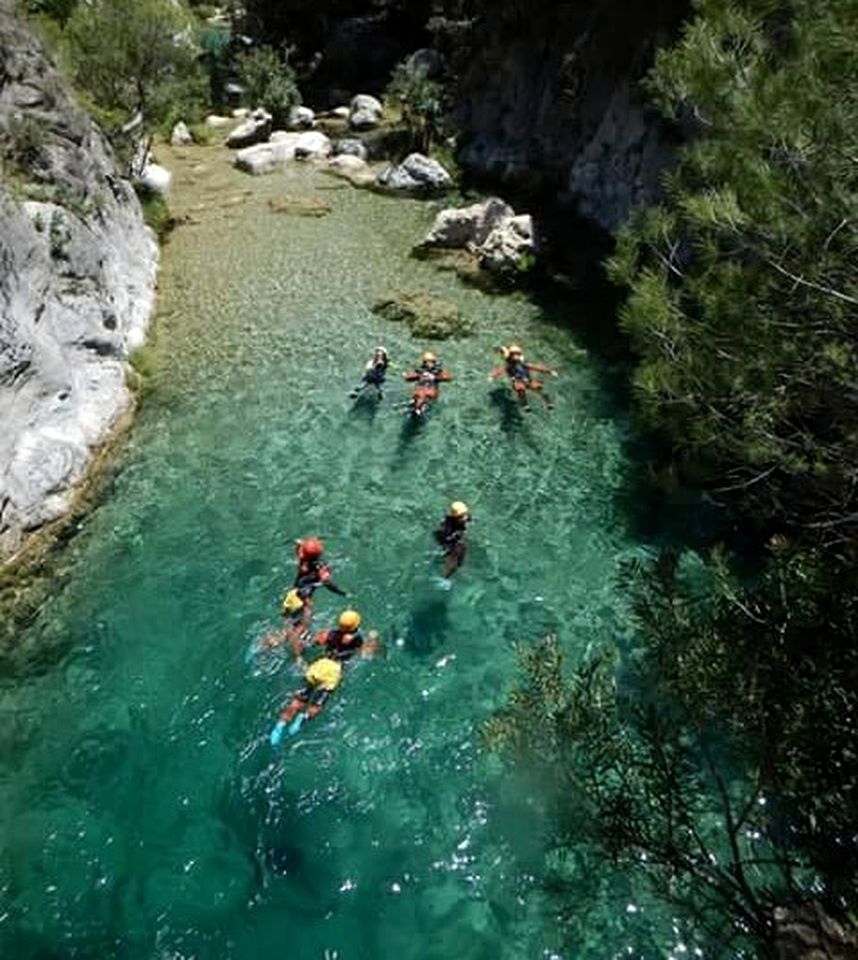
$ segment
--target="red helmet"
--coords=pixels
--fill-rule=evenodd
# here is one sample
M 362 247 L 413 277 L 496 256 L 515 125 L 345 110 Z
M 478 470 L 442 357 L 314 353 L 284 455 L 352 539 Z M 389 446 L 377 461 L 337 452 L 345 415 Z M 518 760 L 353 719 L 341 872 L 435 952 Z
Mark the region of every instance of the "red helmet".
M 324 546 L 321 540 L 317 538 L 309 538 L 301 541 L 299 551 L 302 558 L 311 560 L 320 558 L 324 551 Z

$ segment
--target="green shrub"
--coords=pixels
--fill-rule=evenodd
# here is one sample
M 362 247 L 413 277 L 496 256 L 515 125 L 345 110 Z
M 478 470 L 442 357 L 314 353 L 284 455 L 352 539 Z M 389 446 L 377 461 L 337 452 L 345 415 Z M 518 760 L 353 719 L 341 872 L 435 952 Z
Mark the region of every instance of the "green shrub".
M 151 190 L 137 183 L 135 187 L 143 211 L 144 221 L 155 233 L 160 243 L 165 242 L 177 224 L 169 209 L 167 202 L 162 195 Z
M 239 55 L 236 59 L 236 68 L 241 84 L 245 87 L 247 101 L 251 107 L 262 106 L 271 113 L 275 125 L 282 125 L 287 122 L 291 109 L 301 103 L 301 97 L 296 82 L 294 70 L 289 66 L 287 58 L 270 47 L 260 47 L 254 50 Z
M 409 133 L 411 148 L 428 154 L 435 143 L 440 141 L 445 92 L 443 84 L 426 76 L 422 71 L 412 70 L 407 59 L 396 66 L 385 94 L 386 99 L 399 111 L 401 123 Z

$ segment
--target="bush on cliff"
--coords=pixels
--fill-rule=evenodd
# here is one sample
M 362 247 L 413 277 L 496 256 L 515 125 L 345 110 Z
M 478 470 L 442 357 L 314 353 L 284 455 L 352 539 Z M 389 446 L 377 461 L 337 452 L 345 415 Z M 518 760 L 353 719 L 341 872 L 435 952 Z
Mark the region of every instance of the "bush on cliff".
M 274 126 L 283 126 L 288 122 L 290 111 L 301 103 L 301 98 L 296 82 L 295 74 L 288 62 L 288 58 L 285 52 L 282 56 L 272 47 L 261 47 L 239 55 L 235 64 L 239 78 L 245 90 L 245 97 L 251 107 L 264 107 L 272 115 Z
M 67 23 L 66 32 L 75 78 L 88 95 L 94 110 L 109 127 L 128 120 L 139 111 L 146 126 L 151 129 L 164 120 L 169 112 L 190 107 L 204 95 L 205 85 L 198 63 L 191 16 L 179 0 L 93 0 L 77 7 Z

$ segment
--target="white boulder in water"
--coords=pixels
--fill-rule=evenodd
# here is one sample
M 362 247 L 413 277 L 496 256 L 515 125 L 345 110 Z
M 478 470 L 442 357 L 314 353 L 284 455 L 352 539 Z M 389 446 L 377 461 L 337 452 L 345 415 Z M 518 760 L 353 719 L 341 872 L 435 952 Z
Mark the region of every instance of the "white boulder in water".
M 300 135 L 295 144 L 294 153 L 296 159 L 304 159 L 323 158 L 329 156 L 331 152 L 331 140 L 324 134 L 317 131 L 309 131 Z
M 206 126 L 215 129 L 223 128 L 231 126 L 234 121 L 229 117 L 213 114 L 207 115 L 204 122 Z
M 484 202 L 461 208 L 450 208 L 443 210 L 438 214 L 423 243 L 424 246 L 454 248 L 466 248 L 483 244 L 494 229 L 503 222 L 516 215 L 513 208 L 499 198 L 493 197 Z
M 292 108 L 289 114 L 288 124 L 289 130 L 304 130 L 311 129 L 315 124 L 315 114 L 313 110 L 305 106 L 297 106 Z
M 525 257 L 534 253 L 536 249 L 532 219 L 530 215 L 524 214 L 508 218 L 494 228 L 478 250 L 479 261 L 481 266 L 495 273 L 505 273 L 520 267 Z
M 242 148 L 256 144 L 266 140 L 271 132 L 272 122 L 271 114 L 259 107 L 251 113 L 249 117 L 232 130 L 226 140 L 226 146 L 234 148 Z
M 383 115 L 383 107 L 380 101 L 369 95 L 359 94 L 352 99 L 349 109 L 348 123 L 351 128 L 357 130 L 367 130 L 378 126 Z
M 387 191 L 407 193 L 428 193 L 439 192 L 452 186 L 452 177 L 438 161 L 418 153 L 412 153 L 399 165 L 389 167 L 377 176 L 376 183 Z
M 172 146 L 186 146 L 194 143 L 194 139 L 186 123 L 181 120 L 173 127 L 170 138 L 170 142 Z
M 147 163 L 143 168 L 137 181 L 145 188 L 157 194 L 165 194 L 169 192 L 172 181 L 172 173 L 167 169 L 159 164 L 151 163 Z
M 289 161 L 294 160 L 296 146 L 303 134 L 279 131 L 272 135 L 272 140 L 266 143 L 257 144 L 238 151 L 235 157 L 234 164 L 237 168 L 253 175 L 260 175 L 270 173 Z

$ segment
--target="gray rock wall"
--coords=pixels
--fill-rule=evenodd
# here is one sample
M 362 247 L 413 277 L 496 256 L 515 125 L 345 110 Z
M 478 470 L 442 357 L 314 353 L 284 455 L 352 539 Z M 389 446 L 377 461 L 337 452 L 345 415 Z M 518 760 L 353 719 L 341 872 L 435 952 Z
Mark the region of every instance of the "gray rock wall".
M 37 40 L 11 10 L 11 0 L 0 0 L 0 321 L 0 561 L 16 553 L 29 532 L 65 513 L 94 453 L 133 399 L 125 383 L 128 352 L 143 342 L 154 299 L 158 246 L 143 221 L 141 207 L 130 185 L 120 176 L 110 145 L 84 111 L 77 106 Z
M 467 39 L 470 53 L 462 68 L 456 119 L 463 136 L 462 160 L 466 167 L 494 181 L 525 187 L 542 184 L 572 202 L 578 213 L 609 230 L 624 221 L 633 205 L 650 200 L 657 192 L 662 172 L 671 161 L 673 135 L 648 105 L 639 83 L 653 61 L 655 49 L 675 36 L 690 7 L 688 0 L 656 0 L 648 4 L 631 4 L 623 0 L 584 0 L 523 4 L 510 0 L 485 0 Z

